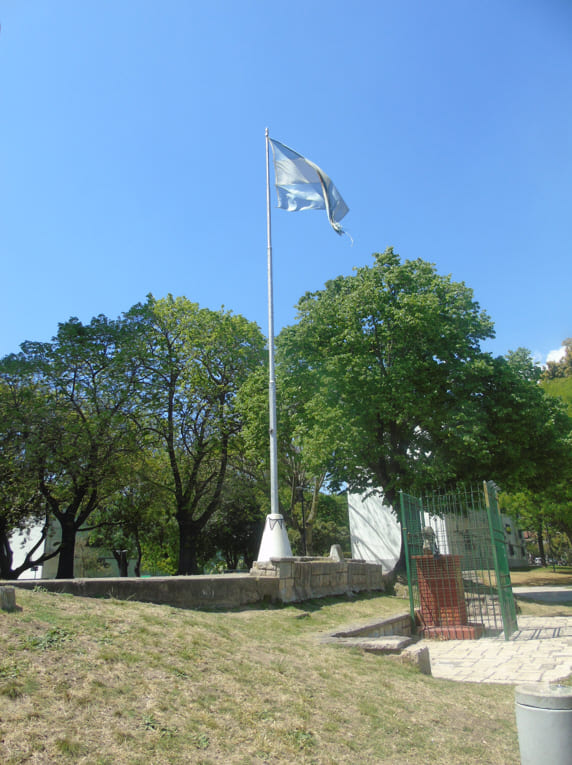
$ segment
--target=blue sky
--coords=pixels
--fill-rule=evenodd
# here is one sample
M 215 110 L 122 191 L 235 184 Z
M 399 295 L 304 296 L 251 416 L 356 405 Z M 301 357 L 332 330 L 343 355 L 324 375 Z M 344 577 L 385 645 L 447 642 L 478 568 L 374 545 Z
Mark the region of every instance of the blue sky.
M 571 291 L 572 275 L 572 4 L 567 0 L 355 0 L 289 4 L 251 0 L 81 0 L 4 0 L 0 5 L 0 243 L 2 278 L 0 355 L 15 351 L 23 340 L 48 340 L 71 315 L 86 321 L 100 312 L 114 318 L 150 293 L 184 295 L 207 308 L 224 306 L 253 320 L 267 333 L 265 131 L 320 165 L 332 178 L 351 210 L 343 222 L 355 241 L 334 234 L 323 211 L 290 212 L 272 210 L 276 329 L 294 322 L 296 302 L 305 291 L 320 289 L 327 280 L 371 262 L 371 254 L 392 245 L 405 259 L 423 258 L 470 287 L 495 322 L 496 339 L 485 346 L 497 355 L 524 345 L 541 360 L 572 333 Z

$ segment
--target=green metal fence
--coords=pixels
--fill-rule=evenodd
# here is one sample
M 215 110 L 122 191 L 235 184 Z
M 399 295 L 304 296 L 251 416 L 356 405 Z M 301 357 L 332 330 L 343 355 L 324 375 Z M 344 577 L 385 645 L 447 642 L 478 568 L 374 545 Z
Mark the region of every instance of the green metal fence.
M 505 639 L 518 629 L 503 529 L 494 484 L 487 481 L 479 486 L 462 486 L 450 491 L 436 492 L 421 498 L 401 493 L 401 516 L 409 589 L 411 615 L 423 636 L 442 638 L 469 638 L 504 633 Z

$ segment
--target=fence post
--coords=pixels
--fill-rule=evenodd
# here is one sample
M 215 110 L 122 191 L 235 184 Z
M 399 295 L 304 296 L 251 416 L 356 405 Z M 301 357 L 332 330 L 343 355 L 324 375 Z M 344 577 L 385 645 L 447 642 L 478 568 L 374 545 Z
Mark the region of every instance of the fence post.
M 405 503 L 403 491 L 399 490 L 400 500 L 401 521 L 402 533 L 402 542 L 404 546 L 405 554 L 407 576 L 411 619 L 413 630 L 415 627 L 415 612 L 413 592 L 413 585 L 408 538 L 408 529 L 405 508 Z

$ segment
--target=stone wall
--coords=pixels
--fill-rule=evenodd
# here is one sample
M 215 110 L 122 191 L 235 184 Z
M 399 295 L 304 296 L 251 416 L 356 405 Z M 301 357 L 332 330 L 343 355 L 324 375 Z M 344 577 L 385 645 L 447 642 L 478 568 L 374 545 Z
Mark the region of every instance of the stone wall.
M 233 608 L 261 602 L 298 602 L 314 598 L 368 591 L 387 591 L 392 583 L 391 576 L 383 575 L 381 566 L 361 561 L 326 558 L 289 558 L 263 563 L 256 563 L 250 573 L 207 576 L 183 576 L 140 578 L 100 578 L 61 580 L 17 580 L 8 584 L 16 587 L 32 589 L 41 587 L 50 591 L 88 597 L 110 597 L 122 600 L 128 599 L 185 608 Z
M 255 562 L 250 574 L 257 577 L 277 579 L 279 584 L 278 599 L 283 602 L 294 602 L 323 597 L 365 591 L 387 591 L 391 577 L 383 574 L 382 565 L 362 561 L 327 558 L 288 558 L 267 562 Z

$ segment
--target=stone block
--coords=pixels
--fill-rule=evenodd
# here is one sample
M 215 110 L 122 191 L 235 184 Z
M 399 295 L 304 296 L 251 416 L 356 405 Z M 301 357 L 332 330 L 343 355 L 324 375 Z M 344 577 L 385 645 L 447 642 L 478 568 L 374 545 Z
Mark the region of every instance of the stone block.
M 15 588 L 10 586 L 0 586 L 0 609 L 6 611 L 16 611 L 16 599 Z
M 344 557 L 341 545 L 336 544 L 331 546 L 330 552 L 330 556 L 329 556 L 332 560 L 340 562 L 344 561 Z
M 274 559 L 272 561 L 278 570 L 278 574 L 281 579 L 286 578 L 292 578 L 294 575 L 294 568 L 295 564 L 292 559 Z
M 421 646 L 414 644 L 407 647 L 399 654 L 399 658 L 402 663 L 410 664 L 416 666 L 422 674 L 428 675 L 432 675 L 429 650 L 427 646 Z

